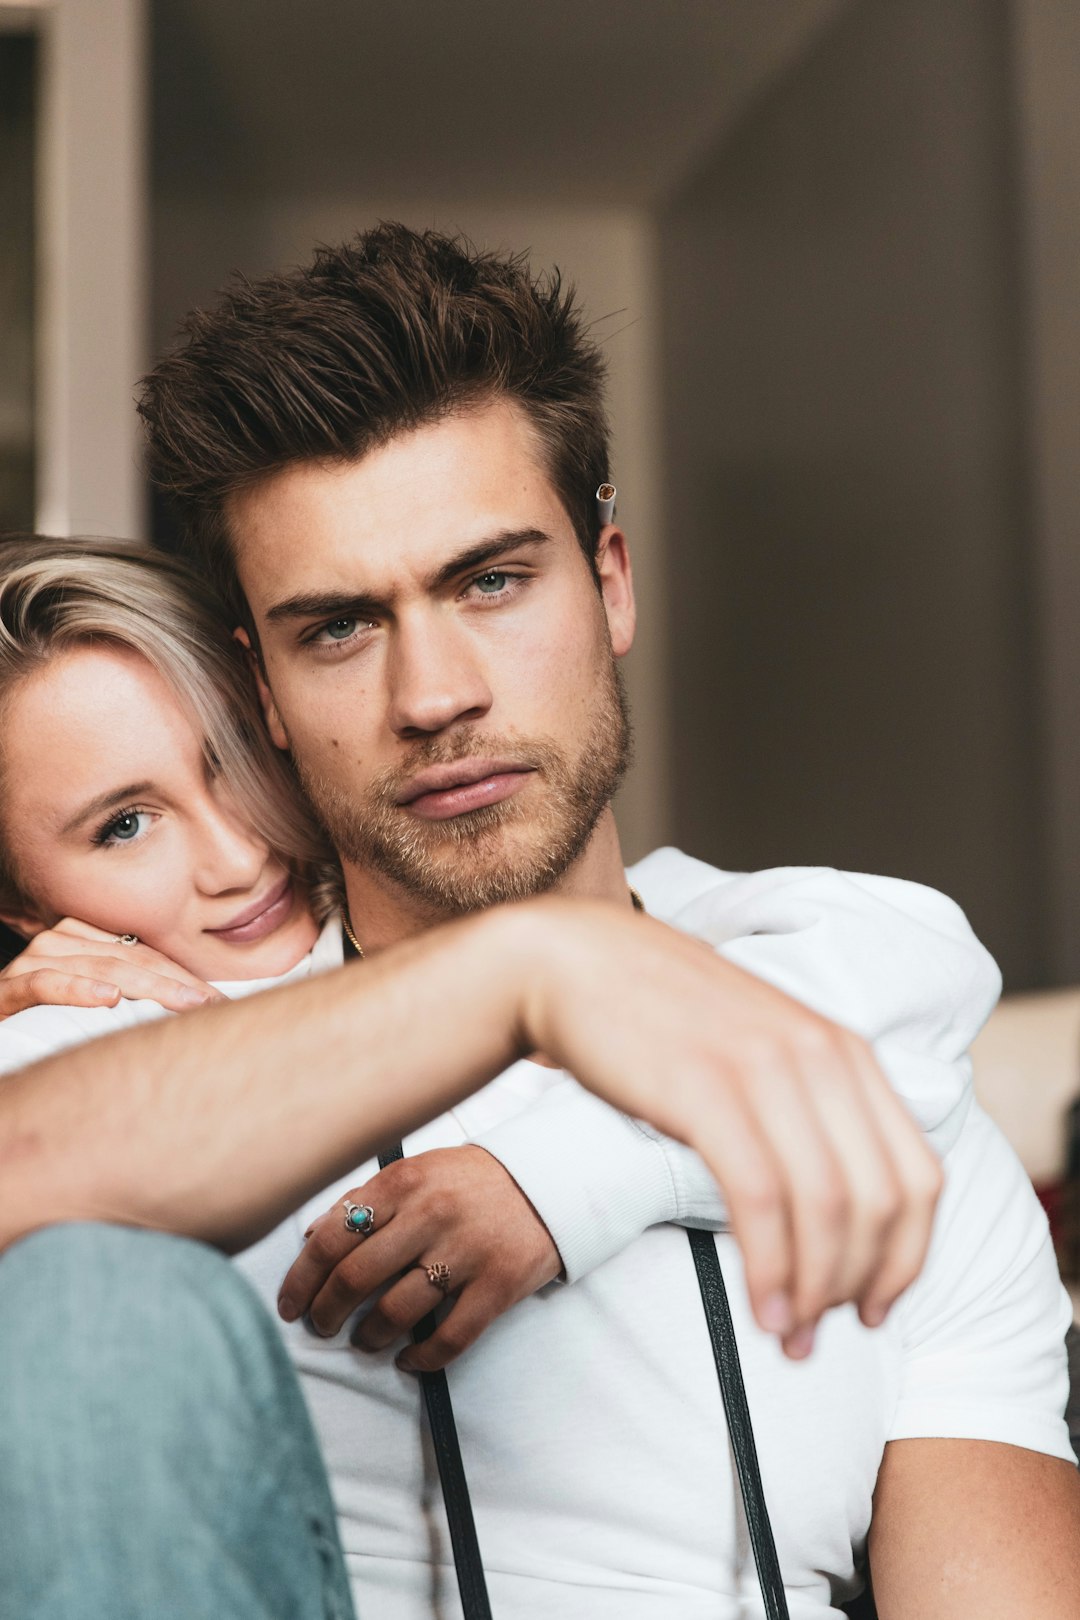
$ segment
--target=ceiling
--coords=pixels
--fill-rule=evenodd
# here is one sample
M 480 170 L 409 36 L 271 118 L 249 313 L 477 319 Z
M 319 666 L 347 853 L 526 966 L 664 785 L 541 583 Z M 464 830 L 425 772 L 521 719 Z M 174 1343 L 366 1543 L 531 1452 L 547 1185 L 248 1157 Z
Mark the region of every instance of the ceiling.
M 180 192 L 212 182 L 241 192 L 332 193 L 346 188 L 373 197 L 483 196 L 491 199 L 649 205 L 672 193 L 762 91 L 794 61 L 851 0 L 511 0 L 201 0 L 152 0 L 154 172 L 157 187 Z

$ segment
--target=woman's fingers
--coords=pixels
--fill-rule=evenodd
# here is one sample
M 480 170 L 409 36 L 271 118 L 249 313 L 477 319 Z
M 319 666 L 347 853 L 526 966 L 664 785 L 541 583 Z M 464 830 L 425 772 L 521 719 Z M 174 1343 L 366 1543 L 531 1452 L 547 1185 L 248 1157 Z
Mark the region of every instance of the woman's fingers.
M 119 998 L 153 1000 L 169 1011 L 184 1011 L 225 998 L 215 989 L 149 946 L 121 944 L 116 937 L 73 918 L 64 918 L 57 925 L 34 936 L 23 951 L 0 972 L 0 1017 L 35 1005 L 50 1004 L 76 1006 L 114 1005 Z
M 380 1175 L 352 1190 L 312 1222 L 304 1236 L 304 1246 L 283 1279 L 278 1298 L 278 1312 L 286 1322 L 308 1314 L 319 1333 L 336 1333 L 350 1311 L 395 1272 L 403 1270 L 415 1256 L 415 1252 L 399 1252 L 393 1228 L 394 1205 L 391 1180 Z M 346 1203 L 373 1210 L 374 1225 L 368 1237 L 346 1227 Z M 321 1309 L 314 1308 L 321 1295 Z
M 133 965 L 210 993 L 213 998 L 220 999 L 210 986 L 170 958 L 141 942 L 131 945 L 121 943 L 119 937 L 72 918 L 64 918 L 53 928 L 36 935 L 6 971 L 19 971 L 18 964 L 74 955 L 106 958 L 122 967 Z M 92 942 L 94 949 L 88 952 L 87 942 Z
M 200 985 L 198 981 L 183 983 L 133 963 L 111 957 L 66 956 L 53 959 L 47 966 L 32 967 L 26 962 L 22 973 L 7 972 L 0 980 L 0 1006 L 5 1017 L 31 1006 L 46 1004 L 76 1006 L 113 1005 L 121 998 L 153 1001 L 173 1012 L 189 1011 L 223 997 L 209 985 Z
M 17 976 L 0 980 L 0 1020 L 35 1006 L 50 1005 L 87 1007 L 116 1005 L 120 998 L 120 992 L 114 984 L 55 968 L 39 968 Z

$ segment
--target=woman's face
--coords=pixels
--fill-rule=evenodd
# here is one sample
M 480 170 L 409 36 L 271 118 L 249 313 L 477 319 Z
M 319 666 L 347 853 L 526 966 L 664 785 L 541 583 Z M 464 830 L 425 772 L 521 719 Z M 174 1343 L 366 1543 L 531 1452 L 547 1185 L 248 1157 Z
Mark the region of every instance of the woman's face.
M 0 782 L 0 826 L 23 891 L 31 898 L 35 915 L 14 920 L 22 933 L 35 931 L 69 915 L 117 934 L 130 933 L 205 980 L 271 977 L 294 966 L 315 941 L 316 929 L 304 900 L 264 841 L 248 827 L 206 764 L 199 737 L 168 685 L 141 655 L 112 646 L 80 646 L 58 656 L 14 690 L 5 716 Z

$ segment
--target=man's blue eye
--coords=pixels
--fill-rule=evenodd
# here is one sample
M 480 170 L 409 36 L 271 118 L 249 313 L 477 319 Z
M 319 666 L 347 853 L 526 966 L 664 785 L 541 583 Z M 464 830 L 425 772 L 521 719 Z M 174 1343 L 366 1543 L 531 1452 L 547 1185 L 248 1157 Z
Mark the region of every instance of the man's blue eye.
M 342 618 L 333 622 L 325 627 L 325 632 L 332 640 L 346 640 L 355 630 L 357 623 L 355 619 Z
M 497 594 L 505 588 L 508 577 L 505 573 L 495 571 L 486 574 L 477 579 L 476 583 L 484 594 Z

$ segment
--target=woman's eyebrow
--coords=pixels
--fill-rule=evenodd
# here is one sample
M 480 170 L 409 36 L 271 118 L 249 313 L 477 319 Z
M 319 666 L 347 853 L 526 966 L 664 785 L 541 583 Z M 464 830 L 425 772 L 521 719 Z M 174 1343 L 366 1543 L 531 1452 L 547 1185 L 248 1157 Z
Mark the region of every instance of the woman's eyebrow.
M 140 781 L 96 796 L 81 807 L 62 827 L 61 834 L 65 835 L 76 830 L 86 822 L 107 811 L 126 802 L 143 797 L 152 791 L 154 785 L 148 781 Z
M 462 573 L 495 562 L 515 550 L 539 547 L 550 542 L 550 535 L 536 528 L 502 532 L 485 539 L 457 553 L 440 565 L 424 582 L 427 589 L 437 591 Z M 273 604 L 266 611 L 267 622 L 274 622 L 350 615 L 375 614 L 385 609 L 388 604 L 377 595 L 360 591 L 297 595 Z

